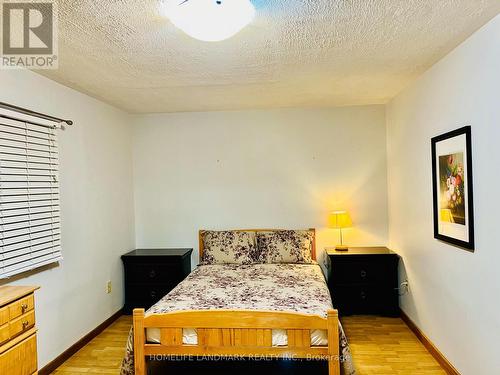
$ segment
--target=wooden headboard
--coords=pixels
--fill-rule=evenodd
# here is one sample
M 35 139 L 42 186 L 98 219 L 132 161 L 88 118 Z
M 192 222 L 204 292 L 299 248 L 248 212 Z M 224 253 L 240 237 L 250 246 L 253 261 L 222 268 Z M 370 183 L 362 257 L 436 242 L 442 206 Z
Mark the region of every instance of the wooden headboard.
M 316 237 L 315 228 L 310 228 L 307 230 L 312 231 L 313 235 L 313 238 L 311 252 L 311 256 L 313 260 L 316 260 Z M 199 230 L 199 256 L 200 262 L 202 259 L 203 252 L 204 248 L 204 244 L 203 242 L 202 233 L 206 230 Z M 230 230 L 233 231 L 255 232 L 268 231 L 266 232 L 273 231 L 277 231 L 280 229 L 237 229 L 235 230 Z

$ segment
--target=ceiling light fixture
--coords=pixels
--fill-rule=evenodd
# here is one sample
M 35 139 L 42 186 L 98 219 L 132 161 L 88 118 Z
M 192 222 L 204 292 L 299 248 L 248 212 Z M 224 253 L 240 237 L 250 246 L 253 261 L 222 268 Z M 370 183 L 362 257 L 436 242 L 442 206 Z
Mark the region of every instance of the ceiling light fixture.
M 164 4 L 165 13 L 172 23 L 177 27 L 193 38 L 204 41 L 221 41 L 229 38 L 235 35 L 253 20 L 255 13 L 255 9 L 250 0 L 166 0 Z

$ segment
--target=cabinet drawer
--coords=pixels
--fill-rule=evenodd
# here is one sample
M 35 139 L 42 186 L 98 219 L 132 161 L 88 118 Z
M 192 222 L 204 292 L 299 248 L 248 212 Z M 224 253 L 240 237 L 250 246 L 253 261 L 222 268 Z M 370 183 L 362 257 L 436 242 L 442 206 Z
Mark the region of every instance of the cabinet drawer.
M 6 306 L 2 308 L 0 308 L 0 326 L 8 322 L 9 320 L 9 308 L 10 307 Z
M 132 285 L 127 287 L 127 296 L 129 300 L 134 301 L 142 301 L 143 303 L 151 305 L 157 302 L 169 292 L 174 286 L 168 285 Z M 137 307 L 143 307 L 142 305 Z
M 31 375 L 37 371 L 37 354 L 36 333 L 0 355 L 0 374 L 19 375 Z
M 5 324 L 1 326 L 0 327 L 0 345 L 1 345 L 8 340 L 9 340 L 10 336 L 9 324 Z
M 337 286 L 332 292 L 332 296 L 335 307 L 339 309 L 340 314 L 344 315 L 357 314 L 371 314 L 398 315 L 398 298 L 397 291 L 391 288 L 366 285 L 359 285 L 357 286 Z
M 350 260 L 346 261 L 342 260 L 333 260 L 331 275 L 333 284 L 345 284 L 368 283 L 376 283 L 393 284 L 398 281 L 394 279 L 396 263 L 392 262 L 390 258 L 386 260 Z
M 147 309 L 157 302 L 166 295 L 169 291 L 175 287 L 175 285 L 130 285 L 126 287 L 125 302 L 124 309 L 126 313 L 132 313 L 134 308 L 142 308 Z
M 157 283 L 181 278 L 180 265 L 175 263 L 167 264 L 149 264 L 139 263 L 137 264 L 130 264 L 126 266 L 126 282 L 131 283 Z
M 31 294 L 29 295 L 11 303 L 9 306 L 9 312 L 10 320 L 12 320 L 34 309 L 34 296 L 35 295 Z
M 10 329 L 10 337 L 12 338 L 18 335 L 31 328 L 35 325 L 35 315 L 34 311 L 31 311 L 11 321 L 9 325 Z

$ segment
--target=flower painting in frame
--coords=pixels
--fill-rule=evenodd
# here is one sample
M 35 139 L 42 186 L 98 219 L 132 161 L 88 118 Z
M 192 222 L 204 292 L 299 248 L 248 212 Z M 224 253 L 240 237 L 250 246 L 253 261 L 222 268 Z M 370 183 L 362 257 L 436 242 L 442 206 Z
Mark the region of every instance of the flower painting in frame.
M 474 252 L 474 230 L 473 201 L 471 127 L 467 126 L 445 134 L 432 138 L 433 205 L 434 223 L 434 237 L 438 239 Z

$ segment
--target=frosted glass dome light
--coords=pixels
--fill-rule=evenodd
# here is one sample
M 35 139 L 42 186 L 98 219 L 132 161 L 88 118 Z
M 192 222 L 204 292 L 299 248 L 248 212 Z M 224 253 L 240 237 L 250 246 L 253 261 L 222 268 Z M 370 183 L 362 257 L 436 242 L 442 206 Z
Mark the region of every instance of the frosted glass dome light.
M 176 27 L 180 29 L 193 38 L 204 41 L 221 41 L 229 38 L 235 35 L 253 20 L 255 13 L 255 9 L 250 0 L 165 0 L 164 7 L 165 14 Z

